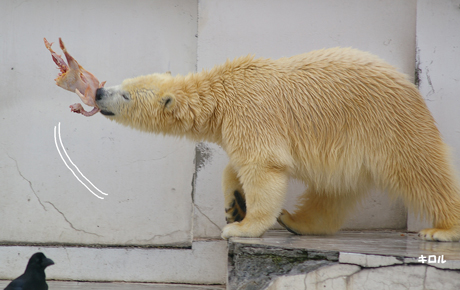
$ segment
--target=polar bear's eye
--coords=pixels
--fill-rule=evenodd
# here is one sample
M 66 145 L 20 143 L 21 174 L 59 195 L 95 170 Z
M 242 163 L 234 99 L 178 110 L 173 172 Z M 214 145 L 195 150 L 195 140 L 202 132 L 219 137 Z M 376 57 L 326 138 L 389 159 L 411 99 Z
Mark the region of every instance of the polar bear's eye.
M 127 95 L 123 93 L 122 96 L 125 100 L 129 100 L 128 96 Z

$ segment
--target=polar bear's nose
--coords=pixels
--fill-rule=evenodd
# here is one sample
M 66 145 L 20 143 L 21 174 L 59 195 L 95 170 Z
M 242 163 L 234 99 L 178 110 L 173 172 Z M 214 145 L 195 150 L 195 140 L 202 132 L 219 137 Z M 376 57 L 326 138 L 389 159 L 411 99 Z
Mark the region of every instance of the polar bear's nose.
M 96 101 L 97 101 L 101 100 L 104 94 L 104 89 L 102 88 L 98 88 L 96 91 Z

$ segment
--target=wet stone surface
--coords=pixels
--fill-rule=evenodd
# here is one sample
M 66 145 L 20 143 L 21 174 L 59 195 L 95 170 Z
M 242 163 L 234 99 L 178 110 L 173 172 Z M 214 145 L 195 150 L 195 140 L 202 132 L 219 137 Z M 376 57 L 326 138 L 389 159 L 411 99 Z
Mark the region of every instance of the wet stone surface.
M 272 246 L 243 244 L 230 242 L 229 247 L 229 275 L 227 289 L 246 289 L 250 290 L 261 289 L 265 289 L 271 282 L 279 276 L 312 272 L 324 266 L 332 265 L 338 263 L 339 253 L 336 251 L 318 251 L 314 250 L 310 251 L 303 249 L 286 249 Z
M 460 282 L 456 282 L 460 276 L 460 243 L 456 242 L 448 243 L 424 241 L 419 239 L 416 234 L 390 231 L 342 232 L 329 236 L 297 236 L 284 231 L 270 231 L 261 238 L 232 238 L 229 243 L 229 269 L 227 289 L 249 290 L 262 289 L 278 290 L 283 289 L 309 289 L 313 287 L 324 289 L 354 289 L 353 287 L 367 283 L 368 289 L 379 289 L 381 283 L 390 283 L 394 280 L 395 286 L 410 287 L 418 285 L 424 289 L 436 289 L 439 282 L 436 277 L 442 277 L 446 281 L 453 281 L 446 284 L 452 287 L 460 286 Z M 413 280 L 404 279 L 404 275 L 413 275 Z M 375 277 L 367 281 L 366 277 Z
M 325 236 L 300 236 L 291 234 L 285 231 L 270 231 L 260 238 L 232 238 L 230 243 L 239 244 L 245 244 L 267 246 L 271 246 L 286 249 L 303 249 L 323 251 L 331 251 L 394 256 L 418 258 L 421 255 L 444 255 L 445 260 L 453 260 L 460 261 L 460 242 L 442 242 L 424 241 L 418 238 L 416 233 L 408 233 L 393 231 L 350 231 L 338 232 L 337 234 Z

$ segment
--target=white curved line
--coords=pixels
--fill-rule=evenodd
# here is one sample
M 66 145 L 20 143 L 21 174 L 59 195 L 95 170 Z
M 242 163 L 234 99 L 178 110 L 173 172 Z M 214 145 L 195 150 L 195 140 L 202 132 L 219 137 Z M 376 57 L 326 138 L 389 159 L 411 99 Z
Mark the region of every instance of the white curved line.
M 104 198 L 99 196 L 92 191 L 84 182 L 83 183 L 71 168 L 70 168 L 65 160 L 62 155 L 60 150 L 58 146 L 56 135 L 56 125 L 54 128 L 54 138 L 56 147 L 59 154 L 61 158 L 66 166 L 72 173 L 78 181 L 82 184 L 94 195 L 98 198 L 100 199 L 104 199 Z M 65 152 L 65 148 L 63 147 L 64 152 Z M 60 136 L 60 131 L 59 133 L 59 138 Z M 61 141 L 61 145 L 62 145 L 62 141 L 60 140 Z M 67 153 L 66 154 L 68 157 Z M 59 124 L 60 126 L 60 123 Z M 69 159 L 70 161 L 70 158 Z
M 108 194 L 103 192 L 94 185 L 89 179 L 84 176 L 77 166 L 73 163 L 71 159 L 67 153 L 64 146 L 62 142 L 60 131 L 60 121 L 58 124 L 58 136 L 60 141 L 61 147 L 62 147 L 64 152 L 66 156 L 69 160 L 70 162 L 77 170 L 86 181 L 98 191 L 102 194 L 104 195 L 108 195 Z

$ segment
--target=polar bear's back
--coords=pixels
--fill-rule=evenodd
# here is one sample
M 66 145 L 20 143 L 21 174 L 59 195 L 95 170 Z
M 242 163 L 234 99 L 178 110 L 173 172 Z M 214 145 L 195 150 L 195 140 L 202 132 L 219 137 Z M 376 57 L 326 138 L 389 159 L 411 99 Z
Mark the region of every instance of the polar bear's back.
M 285 59 L 277 60 L 284 66 L 286 71 L 279 74 L 282 94 L 278 96 L 285 105 L 285 115 L 290 122 L 289 127 L 294 123 L 302 127 L 303 133 L 308 131 L 308 138 L 317 138 L 329 140 L 339 138 L 353 138 L 355 142 L 365 142 L 367 147 L 377 142 L 376 146 L 381 146 L 383 140 L 413 137 L 421 132 L 426 135 L 431 129 L 433 134 L 438 135 L 433 119 L 423 99 L 414 84 L 409 81 L 405 75 L 397 71 L 397 69 L 378 58 L 368 53 L 356 50 L 335 48 L 317 51 Z
M 446 163 L 432 164 L 437 160 L 445 160 L 446 150 L 432 117 L 416 87 L 397 69 L 369 53 L 347 48 L 335 48 L 315 51 L 279 60 L 243 58 L 225 64 L 230 74 L 226 76 L 228 86 L 225 97 L 229 98 L 228 111 L 233 126 L 239 122 L 244 125 L 238 126 L 238 137 L 252 139 L 259 134 L 281 142 L 292 157 L 294 175 L 310 184 L 325 187 L 336 187 L 342 191 L 352 191 L 371 179 L 385 187 L 401 186 L 401 172 L 408 170 L 421 170 L 422 164 L 430 163 L 434 166 L 426 174 L 432 174 Z M 254 141 L 249 143 L 244 141 L 237 146 L 253 144 L 259 148 L 247 148 L 249 152 L 265 146 Z M 244 132 L 245 128 L 255 128 L 258 133 Z M 406 186 L 416 181 L 408 177 Z

